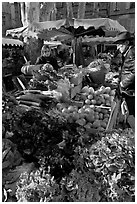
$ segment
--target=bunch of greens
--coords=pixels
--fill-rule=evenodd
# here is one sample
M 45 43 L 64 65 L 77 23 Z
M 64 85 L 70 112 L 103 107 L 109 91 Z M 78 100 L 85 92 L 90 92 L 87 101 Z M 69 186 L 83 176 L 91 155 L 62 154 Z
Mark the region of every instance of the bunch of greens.
M 100 201 L 113 202 L 133 202 L 135 198 L 135 188 L 135 155 L 134 134 L 130 129 L 123 132 L 119 133 L 115 131 L 114 133 L 108 134 L 89 148 L 83 147 L 85 148 L 78 148 L 76 154 L 77 156 L 75 161 L 77 170 L 79 167 L 84 172 L 87 168 L 93 177 L 93 179 L 96 183 L 100 183 L 101 186 L 98 193 L 100 196 Z M 86 182 L 86 176 L 85 179 Z
M 18 202 L 47 202 L 52 201 L 54 195 L 55 196 L 58 192 L 58 186 L 54 180 L 54 179 L 50 174 L 46 174 L 45 172 L 40 169 L 38 170 L 34 170 L 30 173 L 25 173 L 27 172 L 22 173 L 18 182 L 17 183 L 16 197 Z

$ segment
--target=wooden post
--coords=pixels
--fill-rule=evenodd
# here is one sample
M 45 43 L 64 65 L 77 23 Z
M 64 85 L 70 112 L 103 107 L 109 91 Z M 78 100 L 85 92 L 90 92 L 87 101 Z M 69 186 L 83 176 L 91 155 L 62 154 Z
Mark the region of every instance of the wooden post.
M 76 39 L 75 37 L 72 41 L 73 54 L 73 65 L 75 65 L 75 64 L 76 55 L 75 57 L 76 52 L 75 54 L 76 50 Z

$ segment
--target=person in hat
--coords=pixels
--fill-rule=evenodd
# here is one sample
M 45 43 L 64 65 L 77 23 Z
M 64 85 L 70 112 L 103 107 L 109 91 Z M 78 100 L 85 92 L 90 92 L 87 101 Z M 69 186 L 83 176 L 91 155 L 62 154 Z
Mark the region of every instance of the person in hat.
M 124 32 L 120 34 L 119 34 L 116 39 L 115 44 L 117 44 L 117 47 L 122 56 L 122 70 L 121 83 L 120 83 L 122 88 L 124 89 L 124 88 L 126 89 L 130 87 L 134 88 L 135 90 L 135 43 L 135 39 L 133 35 L 132 35 L 128 32 Z
M 132 35 L 128 32 L 127 32 L 120 34 L 117 38 L 116 43 L 118 44 L 118 48 L 122 55 L 121 75 L 121 78 L 120 87 L 122 95 L 125 99 L 128 107 L 129 115 L 130 116 L 132 115 L 134 119 L 135 115 L 135 40 L 134 36 L 130 36 Z M 128 122 L 130 125 L 129 121 Z
M 40 64 L 44 64 L 48 63 L 52 65 L 55 70 L 58 71 L 59 67 L 57 61 L 54 57 L 51 56 L 51 51 L 49 46 L 48 45 L 44 45 L 41 50 L 41 56 L 37 58 L 35 65 L 36 63 L 36 65 Z

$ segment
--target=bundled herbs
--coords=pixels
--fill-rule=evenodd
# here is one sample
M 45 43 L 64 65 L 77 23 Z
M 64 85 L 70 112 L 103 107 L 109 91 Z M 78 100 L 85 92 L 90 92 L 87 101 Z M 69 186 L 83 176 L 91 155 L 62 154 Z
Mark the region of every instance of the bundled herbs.
M 57 89 L 57 81 L 61 78 L 56 72 L 53 68 L 52 65 L 51 65 L 47 63 L 48 64 L 43 65 L 39 70 L 33 71 L 33 77 L 30 81 L 29 86 L 30 84 L 30 89 L 33 89 L 46 90 L 44 91 L 49 90 L 53 90 Z

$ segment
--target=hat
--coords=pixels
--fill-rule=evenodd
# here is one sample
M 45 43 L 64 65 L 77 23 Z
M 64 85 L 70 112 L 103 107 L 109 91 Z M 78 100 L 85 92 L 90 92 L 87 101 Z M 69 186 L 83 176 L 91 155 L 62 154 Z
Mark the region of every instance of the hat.
M 132 36 L 131 33 L 127 32 L 123 32 L 121 33 L 117 36 L 115 41 L 114 44 L 122 44 L 124 42 L 128 40 L 128 41 L 132 41 L 134 38 L 133 34 Z

